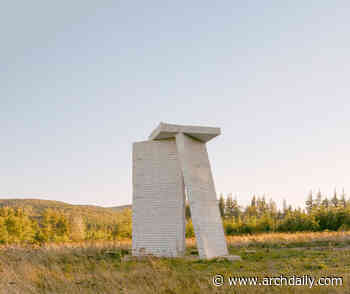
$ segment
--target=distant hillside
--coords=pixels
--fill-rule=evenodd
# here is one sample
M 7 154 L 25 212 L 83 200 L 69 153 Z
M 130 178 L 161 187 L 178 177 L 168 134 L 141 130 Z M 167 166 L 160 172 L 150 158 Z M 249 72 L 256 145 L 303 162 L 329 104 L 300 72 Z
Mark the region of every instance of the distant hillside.
M 63 202 L 50 200 L 30 199 L 0 199 L 0 207 L 6 207 L 21 208 L 25 209 L 28 214 L 33 217 L 37 217 L 41 216 L 43 212 L 47 209 L 54 209 L 59 210 L 63 212 L 68 215 L 78 215 L 82 217 L 87 223 L 108 224 L 114 223 L 116 218 L 120 213 L 120 212 L 126 208 L 130 208 L 130 205 L 121 206 L 117 207 L 106 208 L 98 206 L 88 205 L 74 205 Z
M 58 201 L 34 199 L 0 199 L 0 244 L 40 244 L 48 242 L 63 242 L 93 240 L 114 240 L 122 238 L 131 238 L 131 234 L 132 230 L 131 225 L 131 211 L 127 206 L 108 208 L 90 205 L 74 205 Z
M 132 209 L 132 205 L 131 204 L 129 205 L 124 205 L 120 206 L 110 207 L 109 208 L 116 211 L 120 211 L 125 209 L 128 208 Z

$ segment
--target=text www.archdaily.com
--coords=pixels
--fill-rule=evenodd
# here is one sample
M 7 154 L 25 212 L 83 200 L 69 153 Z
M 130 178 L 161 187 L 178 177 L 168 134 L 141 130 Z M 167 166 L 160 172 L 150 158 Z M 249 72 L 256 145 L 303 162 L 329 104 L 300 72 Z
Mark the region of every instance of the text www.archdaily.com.
M 331 276 L 316 278 L 308 275 L 298 276 L 286 276 L 282 275 L 275 277 L 233 277 L 235 276 L 225 278 L 222 274 L 218 274 L 213 277 L 212 282 L 214 286 L 219 287 L 226 285 L 233 287 L 246 286 L 307 286 L 310 288 L 317 286 L 328 286 L 339 287 L 343 286 L 343 277 L 335 277 Z

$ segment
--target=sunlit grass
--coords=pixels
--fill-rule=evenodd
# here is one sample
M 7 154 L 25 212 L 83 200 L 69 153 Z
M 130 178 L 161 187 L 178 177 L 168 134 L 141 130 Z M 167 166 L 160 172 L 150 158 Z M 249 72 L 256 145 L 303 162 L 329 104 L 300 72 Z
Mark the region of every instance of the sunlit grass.
M 294 245 L 295 246 L 304 246 L 322 244 L 325 242 L 332 245 L 340 243 L 344 245 L 349 244 L 350 246 L 350 231 L 345 232 L 308 232 L 286 233 L 265 233 L 249 235 L 231 236 L 226 237 L 228 246 L 239 247 L 249 246 L 253 245 L 256 246 L 258 245 L 275 246 L 281 247 L 285 246 L 289 247 Z M 188 247 L 195 247 L 196 243 L 194 238 L 185 240 Z
M 216 259 L 207 261 L 189 258 L 180 258 L 172 259 L 148 257 L 143 259 L 125 258 L 130 255 L 131 240 L 70 243 L 58 244 L 48 244 L 44 246 L 2 246 L 0 252 L 0 293 L 125 293 L 129 294 L 184 293 L 257 293 L 349 293 L 350 257 L 350 249 L 347 248 L 350 238 L 350 232 L 326 232 L 322 233 L 305 233 L 287 234 L 279 233 L 229 237 L 228 241 L 230 253 L 242 256 L 242 261 L 231 262 L 224 260 Z M 219 288 L 213 286 L 211 280 L 215 273 L 222 273 L 226 278 L 230 275 L 243 276 L 276 276 L 281 274 L 290 275 L 300 275 L 307 274 L 319 277 L 324 275 L 343 276 L 345 280 L 345 287 L 331 287 L 309 289 L 304 287 L 243 287 L 234 289 L 227 286 Z M 188 254 L 195 252 L 195 240 L 187 239 Z M 342 250 L 332 250 L 337 246 Z

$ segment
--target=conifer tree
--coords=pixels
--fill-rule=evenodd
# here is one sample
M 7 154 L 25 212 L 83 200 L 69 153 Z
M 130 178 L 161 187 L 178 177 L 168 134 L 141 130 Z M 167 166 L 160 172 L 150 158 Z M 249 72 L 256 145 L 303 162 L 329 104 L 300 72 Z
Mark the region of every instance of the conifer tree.
M 333 199 L 332 197 L 331 202 L 333 206 L 334 207 L 338 207 L 339 205 L 339 201 L 337 195 L 336 189 L 334 190 Z
M 310 192 L 307 199 L 305 203 L 306 207 L 306 211 L 310 214 L 312 210 L 314 207 L 314 203 L 312 191 L 310 191 Z
M 219 209 L 221 217 L 224 217 L 225 213 L 225 201 L 222 193 L 220 194 L 219 203 Z
M 288 211 L 288 207 L 286 199 L 283 199 L 283 217 L 285 217 Z
M 328 209 L 330 205 L 329 201 L 327 197 L 325 197 L 321 204 L 322 207 Z
M 314 202 L 315 204 L 315 208 L 319 208 L 321 206 L 322 200 L 322 195 L 320 190 L 319 190 L 316 195 L 316 198 Z
M 228 218 L 232 218 L 233 216 L 233 203 L 232 194 L 228 194 L 226 198 L 225 212 L 225 216 Z
M 186 201 L 185 208 L 185 215 L 187 222 L 191 217 L 191 212 L 190 207 L 188 201 Z
M 342 192 L 341 197 L 340 195 L 339 205 L 344 208 L 348 205 L 345 204 L 347 204 L 345 192 L 343 187 Z
M 241 212 L 240 210 L 240 206 L 238 204 L 237 197 L 235 197 L 232 202 L 232 215 L 235 219 L 236 221 L 239 217 Z

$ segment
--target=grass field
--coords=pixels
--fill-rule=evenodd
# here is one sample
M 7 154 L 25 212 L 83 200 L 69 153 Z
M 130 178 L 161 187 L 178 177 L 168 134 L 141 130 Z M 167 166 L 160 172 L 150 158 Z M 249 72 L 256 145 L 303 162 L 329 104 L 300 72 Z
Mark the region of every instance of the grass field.
M 187 240 L 188 249 L 185 258 L 170 259 L 149 257 L 139 260 L 130 257 L 130 241 L 110 243 L 104 242 L 51 245 L 43 247 L 17 247 L 5 246 L 0 249 L 0 293 L 133 293 L 137 294 L 174 293 L 350 293 L 350 232 L 326 232 L 322 233 L 274 234 L 265 234 L 253 236 L 240 236 L 228 238 L 230 254 L 241 255 L 242 261 L 232 262 L 220 259 L 206 261 L 196 258 L 197 251 L 193 240 Z M 300 276 L 307 275 L 317 278 L 325 276 L 344 277 L 342 286 L 325 287 L 281 286 L 228 286 L 229 276 L 249 277 L 260 276 L 276 277 L 282 275 L 289 277 L 295 275 Z M 212 280 L 217 273 L 227 278 L 224 287 L 214 287 Z

